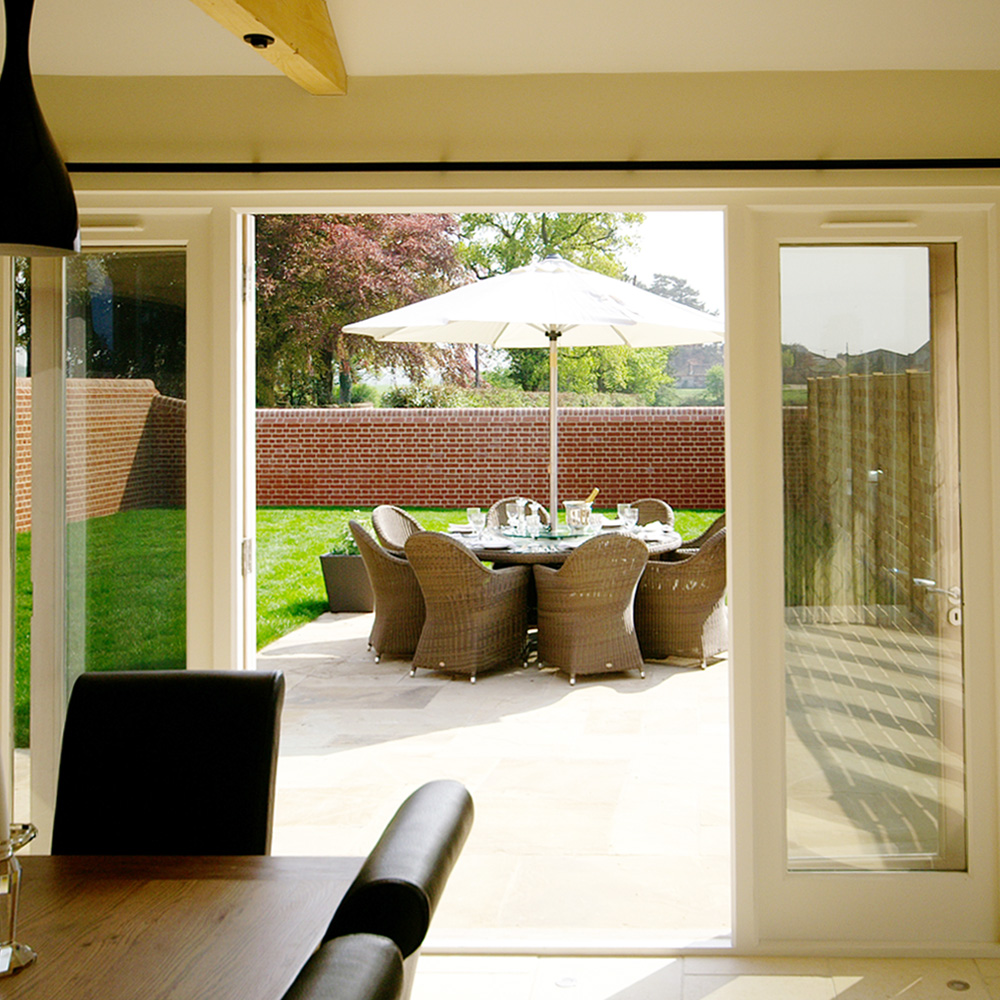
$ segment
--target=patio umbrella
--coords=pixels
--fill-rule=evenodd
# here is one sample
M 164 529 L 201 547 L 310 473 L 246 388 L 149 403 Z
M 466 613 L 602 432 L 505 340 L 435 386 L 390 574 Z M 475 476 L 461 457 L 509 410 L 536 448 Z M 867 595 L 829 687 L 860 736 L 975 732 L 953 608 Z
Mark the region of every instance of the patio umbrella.
M 616 279 L 550 256 L 539 262 L 460 287 L 431 298 L 346 326 L 346 332 L 368 335 L 388 342 L 431 342 L 484 344 L 500 348 L 540 347 L 548 341 L 550 365 L 549 436 L 550 515 L 554 521 L 558 508 L 557 467 L 558 451 L 557 418 L 558 346 L 613 346 L 646 347 L 723 341 L 723 328 L 718 318 Z

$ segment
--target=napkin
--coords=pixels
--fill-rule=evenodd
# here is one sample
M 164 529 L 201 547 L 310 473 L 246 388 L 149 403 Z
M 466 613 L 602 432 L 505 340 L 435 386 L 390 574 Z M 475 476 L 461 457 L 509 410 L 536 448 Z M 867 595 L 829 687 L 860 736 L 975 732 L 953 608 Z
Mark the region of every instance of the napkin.
M 511 548 L 513 543 L 509 540 L 496 537 L 484 540 L 477 540 L 472 543 L 472 547 L 476 548 L 495 549 L 502 549 Z

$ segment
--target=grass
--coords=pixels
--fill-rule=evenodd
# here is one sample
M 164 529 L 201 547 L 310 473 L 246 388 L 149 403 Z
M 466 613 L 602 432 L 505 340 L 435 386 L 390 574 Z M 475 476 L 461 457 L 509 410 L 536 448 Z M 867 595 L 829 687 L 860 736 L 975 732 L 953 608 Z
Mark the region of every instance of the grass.
M 184 668 L 186 660 L 185 522 L 183 508 L 127 511 L 68 525 L 67 536 L 68 578 L 71 582 L 67 598 L 67 655 L 70 674 L 87 670 Z M 14 719 L 15 746 L 28 746 L 30 709 L 31 535 L 25 531 L 16 538 L 15 694 Z
M 184 511 L 180 509 L 151 509 L 125 512 L 69 525 L 67 542 L 71 587 L 67 598 L 69 672 L 83 670 L 183 668 L 186 657 L 185 560 Z M 343 533 L 349 518 L 367 521 L 370 512 L 350 507 L 278 507 L 257 509 L 257 642 L 259 648 L 317 617 L 328 608 L 319 559 Z M 27 531 L 16 536 L 15 746 L 28 746 L 30 709 L 31 535 Z M 465 521 L 465 509 L 407 508 L 426 529 L 444 530 L 451 521 Z M 717 515 L 719 511 L 677 510 L 675 525 L 685 539 L 698 535 Z
M 348 519 L 356 519 L 370 527 L 370 511 L 351 507 L 268 507 L 257 510 L 257 648 L 261 647 L 315 618 L 328 609 L 319 556 L 331 550 L 332 544 L 343 537 Z M 455 512 L 434 509 L 408 508 L 426 528 L 444 530 L 449 522 L 460 518 Z M 464 509 L 460 519 L 465 520 Z

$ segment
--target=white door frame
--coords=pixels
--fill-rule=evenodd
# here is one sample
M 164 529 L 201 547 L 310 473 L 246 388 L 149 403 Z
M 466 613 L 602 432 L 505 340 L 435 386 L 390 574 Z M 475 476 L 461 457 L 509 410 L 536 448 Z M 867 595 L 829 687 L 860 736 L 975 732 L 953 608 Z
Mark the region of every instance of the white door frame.
M 998 936 L 995 640 L 996 599 L 994 588 L 993 508 L 995 419 L 990 407 L 995 367 L 995 291 L 989 284 L 993 218 L 981 205 L 932 208 L 918 205 L 855 211 L 845 220 L 842 205 L 752 205 L 731 214 L 730 223 L 741 234 L 729 251 L 742 254 L 743 269 L 732 268 L 727 395 L 730 466 L 729 483 L 734 689 L 735 794 L 737 807 L 737 949 L 767 952 L 949 948 L 953 951 L 995 944 Z M 950 242 L 957 246 L 959 313 L 960 450 L 964 539 L 968 856 L 968 872 L 788 872 L 786 861 L 785 741 L 782 448 L 778 248 L 782 244 L 903 243 Z
M 33 611 L 31 671 L 31 820 L 40 831 L 31 849 L 42 854 L 49 850 L 67 686 L 65 636 L 66 577 L 65 488 L 65 353 L 63 263 L 59 258 L 37 258 L 32 261 L 32 555 Z M 210 657 L 218 636 L 213 609 L 211 561 L 217 557 L 211 438 L 216 406 L 212 381 L 211 292 L 207 211 L 199 209 L 166 213 L 133 212 L 119 222 L 106 216 L 89 228 L 83 215 L 83 245 L 88 248 L 184 247 L 186 252 L 187 308 L 187 452 L 186 495 L 187 629 L 188 667 L 215 667 Z

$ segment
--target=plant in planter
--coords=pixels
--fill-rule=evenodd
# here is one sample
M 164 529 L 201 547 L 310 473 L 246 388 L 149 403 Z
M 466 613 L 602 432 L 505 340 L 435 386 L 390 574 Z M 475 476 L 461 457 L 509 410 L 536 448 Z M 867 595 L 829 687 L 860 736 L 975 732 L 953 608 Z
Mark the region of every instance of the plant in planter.
M 331 612 L 350 611 L 372 612 L 374 606 L 373 592 L 363 560 L 348 527 L 347 519 L 343 519 L 331 540 L 330 552 L 319 556 Z M 359 510 L 354 510 L 349 518 L 357 521 L 370 531 L 370 519 Z

